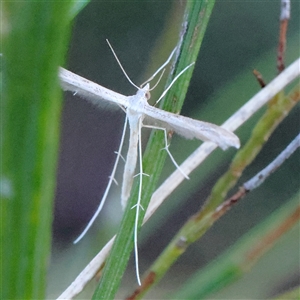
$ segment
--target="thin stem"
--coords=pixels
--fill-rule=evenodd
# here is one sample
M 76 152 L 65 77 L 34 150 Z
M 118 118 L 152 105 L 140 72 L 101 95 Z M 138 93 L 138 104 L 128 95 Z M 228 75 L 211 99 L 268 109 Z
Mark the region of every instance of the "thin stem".
M 283 71 L 285 67 L 284 62 L 284 56 L 286 48 L 286 36 L 288 25 L 288 24 L 290 17 L 290 0 L 281 0 L 281 4 L 280 23 L 280 27 L 279 38 L 277 56 L 277 66 L 279 73 Z
M 262 184 L 268 176 L 274 172 L 275 172 L 278 167 L 295 152 L 298 147 L 300 147 L 300 134 L 298 134 L 296 138 L 286 147 L 283 152 L 265 168 L 257 174 L 252 179 L 248 181 L 243 185 L 246 190 L 250 191 L 256 188 Z

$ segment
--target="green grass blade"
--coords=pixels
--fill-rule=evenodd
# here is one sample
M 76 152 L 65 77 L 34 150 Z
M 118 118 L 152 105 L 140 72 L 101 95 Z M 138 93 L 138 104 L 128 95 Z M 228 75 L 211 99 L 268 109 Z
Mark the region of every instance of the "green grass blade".
M 133 248 L 133 238 L 135 215 L 135 210 L 130 208 L 135 205 L 137 200 L 138 186 L 135 186 L 123 217 L 111 254 L 106 263 L 100 283 L 92 299 L 113 299 L 117 290 L 126 267 Z M 186 10 L 182 24 L 181 41 L 181 50 L 176 62 L 174 74 L 170 75 L 168 82 L 185 67 L 196 59 L 214 3 L 214 1 L 192 1 L 187 3 Z M 164 146 L 164 140 L 162 132 L 155 131 L 151 136 L 143 158 L 143 164 L 144 172 L 152 176 L 143 178 L 142 206 L 145 210 L 140 212 L 140 226 L 151 196 L 155 188 L 161 172 L 166 156 L 166 152 L 161 150 Z M 175 112 L 179 112 L 183 103 L 192 73 L 192 69 L 190 69 L 180 78 L 167 95 L 163 104 L 163 109 Z
M 70 18 L 73 19 L 81 10 L 85 8 L 85 6 L 91 1 L 87 0 L 80 0 L 82 1 L 77 1 L 73 2 L 72 6 L 71 7 L 70 14 Z
M 11 2 L 2 3 L 2 12 L 1 21 L 3 54 L 2 58 L 3 80 L 3 85 L 1 109 L 2 119 L 1 146 L 2 155 L 1 184 L 1 252 L 1 299 L 41 299 L 45 298 L 46 274 L 50 251 L 53 196 L 54 194 L 61 105 L 61 98 L 57 75 L 58 65 L 62 64 L 69 35 L 70 9 L 73 5 L 72 1 L 65 2 Z

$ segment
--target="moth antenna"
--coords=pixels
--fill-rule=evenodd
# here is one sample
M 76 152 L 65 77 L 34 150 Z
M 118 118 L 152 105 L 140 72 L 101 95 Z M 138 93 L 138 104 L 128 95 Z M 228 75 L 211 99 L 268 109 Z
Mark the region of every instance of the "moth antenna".
M 116 54 L 113 48 L 107 38 L 106 41 L 108 44 L 113 54 L 121 69 L 123 73 L 129 82 L 135 87 L 139 90 L 140 88 L 135 84 L 133 82 L 128 75 L 123 67 Z
M 193 65 L 196 63 L 194 62 L 191 63 L 191 64 L 186 67 L 176 76 L 175 77 L 167 88 L 162 94 L 156 102 L 155 104 L 156 106 L 159 102 L 165 95 L 175 82 L 183 73 Z
M 151 91 L 156 88 L 156 87 L 159 83 L 165 71 L 165 69 L 164 69 L 161 74 L 158 80 L 153 87 L 148 90 Z
M 168 58 L 162 66 L 160 67 L 159 68 L 153 75 L 142 84 L 140 85 L 143 86 L 154 78 L 165 66 L 169 63 L 175 52 L 177 48 L 177 45 L 172 51 Z

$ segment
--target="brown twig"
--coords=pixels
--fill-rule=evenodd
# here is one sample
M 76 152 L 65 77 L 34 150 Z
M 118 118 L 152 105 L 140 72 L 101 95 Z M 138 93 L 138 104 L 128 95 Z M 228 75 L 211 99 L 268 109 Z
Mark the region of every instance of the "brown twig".
M 266 84 L 261 73 L 255 69 L 254 68 L 253 73 L 261 87 L 262 88 L 263 88 L 267 85 Z
M 142 291 L 148 288 L 148 286 L 151 286 L 155 280 L 155 276 L 156 276 L 154 272 L 149 272 L 151 273 L 148 273 L 146 278 L 143 281 L 142 285 L 137 288 L 132 295 L 126 298 L 126 300 L 135 300 L 139 296 Z
M 279 41 L 278 45 L 277 58 L 277 67 L 280 74 L 283 71 L 285 67 L 284 62 L 284 55 L 286 47 L 286 35 L 288 24 L 288 22 L 290 18 L 290 0 L 281 0 L 281 5 L 280 22 Z

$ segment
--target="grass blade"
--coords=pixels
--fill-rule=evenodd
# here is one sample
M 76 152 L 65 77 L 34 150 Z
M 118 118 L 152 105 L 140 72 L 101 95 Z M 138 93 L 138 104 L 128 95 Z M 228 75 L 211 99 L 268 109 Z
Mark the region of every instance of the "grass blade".
M 50 250 L 53 196 L 55 187 L 55 179 L 61 105 L 60 91 L 57 75 L 58 65 L 62 64 L 66 49 L 69 33 L 70 9 L 74 3 L 70 2 L 50 2 L 10 2 L 2 3 L 2 30 L 3 54 L 2 59 L 3 73 L 2 130 L 1 134 L 2 138 L 1 150 L 3 155 L 1 175 L 1 247 L 2 254 L 1 277 L 1 299 L 40 299 L 45 298 L 46 274 Z

